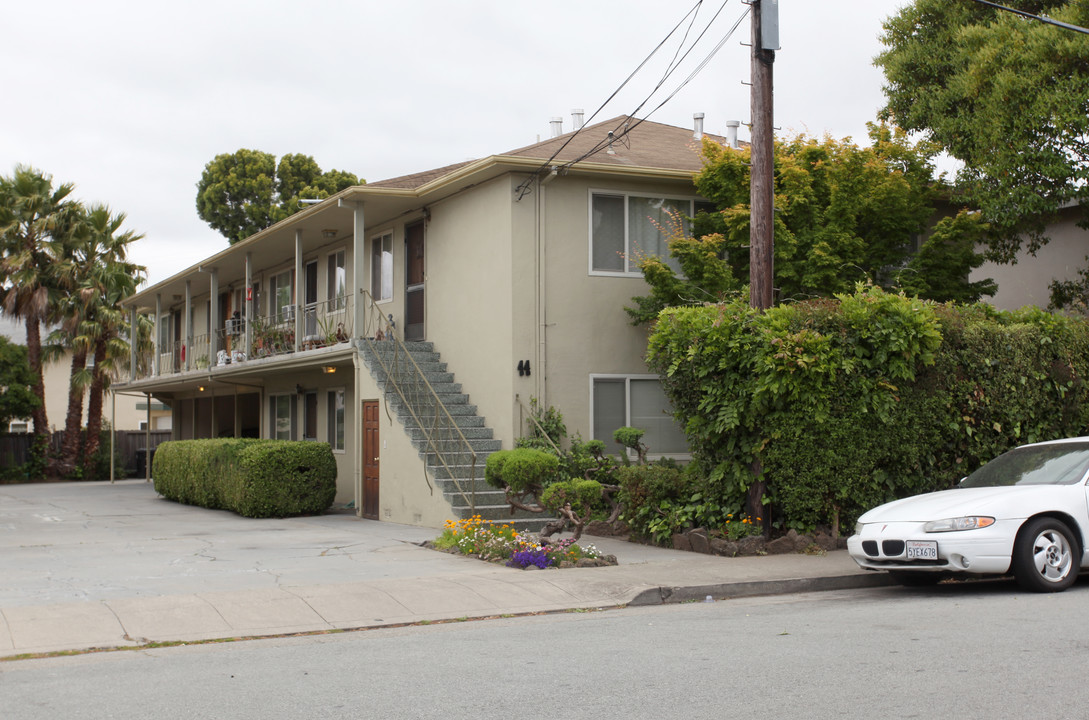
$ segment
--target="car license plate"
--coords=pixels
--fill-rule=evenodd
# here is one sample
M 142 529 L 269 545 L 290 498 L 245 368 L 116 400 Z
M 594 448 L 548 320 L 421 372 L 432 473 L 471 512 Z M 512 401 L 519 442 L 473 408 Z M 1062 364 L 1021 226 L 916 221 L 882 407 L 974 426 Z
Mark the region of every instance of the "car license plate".
M 906 559 L 911 560 L 938 560 L 937 541 L 906 541 Z

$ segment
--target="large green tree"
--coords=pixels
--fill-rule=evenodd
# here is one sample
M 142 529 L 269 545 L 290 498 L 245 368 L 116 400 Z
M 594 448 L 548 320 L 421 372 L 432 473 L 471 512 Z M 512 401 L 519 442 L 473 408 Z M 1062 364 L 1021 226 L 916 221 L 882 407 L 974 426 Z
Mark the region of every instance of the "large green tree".
M 312 157 L 299 154 L 286 154 L 277 162 L 275 156 L 258 150 L 240 149 L 232 153 L 219 154 L 206 165 L 197 187 L 196 205 L 199 217 L 224 236 L 233 244 L 301 210 L 300 199 L 322 199 L 365 181 L 350 173 L 338 170 L 323 171 Z
M 146 273 L 146 267 L 129 262 L 127 258 L 129 247 L 144 236 L 131 230 L 121 230 L 127 215 L 112 212 L 107 205 L 93 205 L 87 213 L 88 238 L 81 255 L 88 269 L 79 282 L 80 296 L 89 308 L 88 317 L 80 326 L 80 343 L 89 347 L 93 361 L 89 390 L 87 430 L 82 462 L 84 478 L 95 479 L 95 466 L 102 426 L 104 393 L 129 357 L 130 343 L 139 330 L 133 331 L 121 307 L 121 301 L 133 294 Z
M 859 147 L 848 140 L 818 139 L 803 134 L 775 142 L 775 206 L 774 285 L 778 301 L 794 301 L 848 292 L 860 281 L 910 292 L 929 299 L 971 301 L 995 292 L 994 282 L 968 283 L 968 272 L 983 263 L 973 244 L 983 227 L 978 215 L 965 214 L 940 222 L 936 231 L 922 243 L 935 213 L 940 189 L 932 161 L 936 148 L 928 142 L 912 143 L 903 132 L 881 125 L 870 125 L 871 147 Z M 664 307 L 714 302 L 741 290 L 749 275 L 750 210 L 749 205 L 749 150 L 728 148 L 706 139 L 703 146 L 704 168 L 694 179 L 700 194 L 716 203 L 719 212 L 697 215 L 690 238 L 676 224 L 668 245 L 682 272 L 677 274 L 661 257 L 642 257 L 640 264 L 652 293 L 635 299 L 628 311 L 635 323 L 651 322 Z
M 989 226 L 987 237 L 994 259 L 1010 262 L 1023 247 L 1032 253 L 1047 242 L 1046 227 L 1059 210 L 1072 204 L 1089 209 L 1089 36 L 969 1 L 915 0 L 885 22 L 882 40 L 887 49 L 875 59 L 885 74 L 888 103 L 883 115 L 909 131 L 918 132 L 964 163 L 956 182 L 965 202 L 979 209 Z M 1089 25 L 1089 0 L 1022 0 L 1006 5 L 1080 26 Z
M 11 176 L 0 176 L 0 290 L 3 312 L 25 322 L 28 359 L 34 377 L 33 390 L 40 403 L 32 412 L 33 433 L 43 439 L 49 431 L 45 403 L 42 367 L 42 323 L 51 320 L 50 314 L 62 293 L 56 272 L 58 256 L 54 234 L 60 234 L 59 227 L 66 227 L 65 215 L 73 210 L 75 204 L 67 198 L 74 186 L 66 183 L 54 188 L 52 178 L 31 167 L 18 165 Z
M 4 336 L 0 336 L 0 426 L 5 433 L 10 420 L 30 417 L 33 411 L 40 403 L 33 390 L 34 377 L 28 361 L 26 347 L 14 343 Z
M 59 475 L 72 476 L 82 466 L 84 479 L 92 477 L 102 419 L 103 395 L 115 370 L 115 360 L 128 356 L 127 327 L 119 302 L 134 292 L 147 269 L 126 260 L 129 246 L 144 236 L 131 230 L 121 231 L 127 217 L 122 213 L 113 213 L 107 205 L 95 204 L 85 209 L 81 204 L 73 215 L 72 226 L 58 252 L 57 272 L 64 293 L 54 312 L 57 329 L 51 333 L 46 349 L 47 357 L 57 359 L 67 356 L 70 362 L 68 403 L 61 450 L 51 469 Z M 86 443 L 80 444 L 85 397 L 87 401 Z

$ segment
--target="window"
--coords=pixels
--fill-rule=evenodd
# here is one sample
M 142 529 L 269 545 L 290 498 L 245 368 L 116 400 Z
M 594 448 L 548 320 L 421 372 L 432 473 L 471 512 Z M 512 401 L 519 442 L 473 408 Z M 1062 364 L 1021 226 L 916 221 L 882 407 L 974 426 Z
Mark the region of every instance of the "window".
M 618 452 L 622 449 L 612 437 L 616 429 L 626 426 L 636 427 L 645 431 L 642 442 L 647 446 L 651 456 L 674 455 L 689 455 L 689 448 L 681 428 L 672 415 L 672 409 L 662 389 L 660 379 L 655 376 L 604 376 L 591 376 L 593 438 L 605 442 L 608 452 Z
M 327 391 L 327 407 L 328 417 L 327 421 L 328 435 L 328 442 L 334 451 L 344 452 L 345 446 L 345 391 L 341 389 Z
M 676 261 L 670 258 L 666 240 L 676 222 L 681 221 L 686 232 L 689 226 L 687 218 L 706 206 L 705 202 L 692 200 L 648 197 L 618 193 L 592 193 L 590 227 L 591 242 L 590 273 L 610 273 L 639 274 L 638 263 L 641 256 L 652 255 L 660 257 L 673 269 L 679 271 Z
M 271 277 L 270 284 L 270 301 L 269 314 L 278 322 L 288 322 L 294 320 L 294 310 L 291 279 L 293 274 L 289 269 Z
M 9 424 L 9 433 L 13 434 L 22 433 L 29 433 L 29 423 L 25 421 L 11 421 Z
M 328 307 L 330 311 L 343 309 L 346 304 L 346 254 L 343 249 L 329 255 L 327 262 L 327 293 Z
M 392 299 L 393 293 L 393 263 L 392 244 L 393 236 L 391 231 L 372 239 L 372 251 L 371 264 L 372 284 L 371 291 L 374 301 L 383 301 Z
M 296 395 L 270 395 L 270 435 L 271 439 L 290 440 L 294 439 L 295 412 Z

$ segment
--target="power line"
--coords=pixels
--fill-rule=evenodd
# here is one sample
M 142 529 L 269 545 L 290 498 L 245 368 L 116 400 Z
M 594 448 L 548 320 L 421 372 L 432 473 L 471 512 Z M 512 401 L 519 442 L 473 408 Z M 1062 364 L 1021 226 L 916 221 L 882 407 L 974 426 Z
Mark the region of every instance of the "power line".
M 1027 12 L 1004 6 L 985 0 L 972 0 L 976 3 L 1012 13 L 1024 17 L 1066 29 L 1085 34 L 1089 34 L 1089 29 L 1049 18 L 1045 16 L 1037 15 Z
M 589 117 L 583 125 L 589 125 L 593 120 L 616 96 L 654 56 L 677 31 L 689 16 L 694 15 L 702 5 L 703 0 L 697 0 L 696 4 L 692 7 L 635 69 L 629 75 Z M 571 135 L 533 174 L 530 178 L 518 186 L 519 198 L 526 192 L 533 177 L 549 166 L 552 162 L 580 132 L 582 128 L 578 128 Z
M 695 70 L 671 93 L 649 113 L 640 119 L 635 116 L 662 86 L 693 50 L 725 8 L 730 0 L 725 0 L 700 34 L 678 62 L 669 69 L 664 77 L 634 110 L 626 116 L 607 137 L 594 145 L 591 149 L 574 159 L 563 163 L 561 167 L 567 168 L 601 151 L 612 143 L 623 139 L 633 130 L 649 118 L 674 97 L 703 69 L 732 36 L 750 10 L 746 9 L 726 34 L 697 66 Z
M 637 120 L 636 115 L 675 73 L 705 36 L 729 3 L 729 0 L 724 0 L 720 6 L 695 39 L 683 52 L 703 2 L 699 0 L 681 19 L 654 49 L 593 114 L 585 123 L 584 128 L 599 114 L 687 21 L 688 27 L 662 77 L 642 101 L 602 140 L 576 158 L 553 167 L 566 168 L 600 152 L 614 142 L 623 141 L 632 130 L 647 119 L 674 97 L 702 70 L 726 43 L 749 12 L 748 7 L 730 30 L 700 62 L 692 73 L 645 117 Z M 551 166 L 555 159 L 583 129 L 578 127 L 567 139 L 531 176 L 518 187 L 519 198 L 526 192 L 533 177 Z

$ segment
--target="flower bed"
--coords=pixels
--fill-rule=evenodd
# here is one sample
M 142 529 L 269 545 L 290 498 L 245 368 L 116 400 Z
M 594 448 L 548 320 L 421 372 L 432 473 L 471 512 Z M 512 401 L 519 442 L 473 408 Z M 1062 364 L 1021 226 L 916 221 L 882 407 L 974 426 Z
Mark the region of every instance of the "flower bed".
M 617 565 L 615 556 L 601 554 L 592 544 L 580 545 L 572 539 L 563 539 L 555 541 L 543 541 L 535 535 L 520 532 L 507 523 L 502 525 L 485 521 L 479 515 L 465 520 L 447 520 L 441 535 L 428 545 L 434 549 L 477 557 L 483 560 L 522 569 L 539 569 Z

